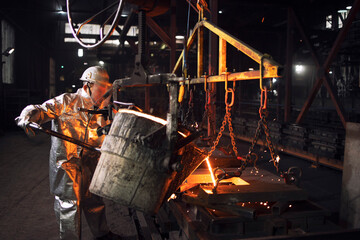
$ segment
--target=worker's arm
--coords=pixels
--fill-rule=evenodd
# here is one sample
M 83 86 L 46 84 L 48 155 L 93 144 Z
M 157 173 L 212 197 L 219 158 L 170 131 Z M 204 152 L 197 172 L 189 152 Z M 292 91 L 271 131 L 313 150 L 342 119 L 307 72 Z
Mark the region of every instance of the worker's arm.
M 14 120 L 19 127 L 23 128 L 28 135 L 36 135 L 28 126 L 30 122 L 34 122 L 41 125 L 42 124 L 50 121 L 60 115 L 63 110 L 63 105 L 62 103 L 64 99 L 64 94 L 54 98 L 47 101 L 40 105 L 29 105 L 23 109 L 20 115 Z

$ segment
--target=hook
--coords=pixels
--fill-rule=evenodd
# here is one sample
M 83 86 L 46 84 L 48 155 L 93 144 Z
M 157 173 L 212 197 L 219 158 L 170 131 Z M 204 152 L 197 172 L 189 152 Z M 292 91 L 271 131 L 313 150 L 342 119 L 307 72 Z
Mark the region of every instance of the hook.
M 228 88 L 225 94 L 225 103 L 227 107 L 232 107 L 234 103 L 234 95 L 235 95 L 234 93 L 234 89 L 230 88 Z M 228 93 L 231 92 L 231 101 L 232 102 L 228 103 Z

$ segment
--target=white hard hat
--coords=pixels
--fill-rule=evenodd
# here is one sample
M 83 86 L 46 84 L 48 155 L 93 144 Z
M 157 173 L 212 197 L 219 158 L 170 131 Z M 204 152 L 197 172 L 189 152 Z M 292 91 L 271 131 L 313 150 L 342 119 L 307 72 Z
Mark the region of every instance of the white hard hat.
M 95 82 L 102 84 L 109 85 L 109 76 L 106 70 L 103 68 L 99 66 L 93 66 L 91 67 L 90 67 L 84 71 L 80 79 L 80 80 L 85 81 L 92 83 L 96 83 Z

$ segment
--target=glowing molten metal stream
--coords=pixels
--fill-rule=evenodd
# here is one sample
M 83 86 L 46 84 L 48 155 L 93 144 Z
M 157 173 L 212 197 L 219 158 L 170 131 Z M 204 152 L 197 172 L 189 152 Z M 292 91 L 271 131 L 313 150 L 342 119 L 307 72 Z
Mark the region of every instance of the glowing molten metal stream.
M 215 177 L 213 173 L 212 168 L 210 164 L 209 157 L 206 157 L 205 161 L 206 161 L 208 168 L 211 176 L 212 182 L 213 180 L 213 185 L 216 186 L 216 182 Z
M 132 110 L 126 109 L 120 109 L 118 112 L 128 113 L 133 114 L 140 117 L 146 118 L 155 122 L 159 123 L 163 125 L 166 125 L 167 123 L 167 121 L 163 119 L 147 114 Z

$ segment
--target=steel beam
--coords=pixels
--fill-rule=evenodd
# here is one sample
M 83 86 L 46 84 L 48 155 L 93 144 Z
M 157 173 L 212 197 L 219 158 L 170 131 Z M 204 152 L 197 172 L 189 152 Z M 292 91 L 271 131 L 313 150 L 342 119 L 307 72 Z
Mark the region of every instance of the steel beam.
M 260 64 L 261 60 L 265 55 L 256 50 L 250 47 L 250 46 L 239 40 L 230 34 L 213 24 L 205 20 L 201 20 L 203 21 L 198 22 L 194 28 L 193 33 L 190 37 L 187 44 L 187 50 L 194 41 L 194 34 L 201 26 L 205 27 L 215 34 L 220 37 L 246 55 L 255 61 Z M 263 61 L 264 71 L 269 72 L 271 76 L 275 76 L 279 77 L 282 73 L 282 66 L 272 59 L 266 58 Z M 179 67 L 184 54 L 181 54 L 172 72 L 175 73 Z
M 256 50 L 245 43 L 237 39 L 233 36 L 217 26 L 205 20 L 202 21 L 197 23 L 196 27 L 194 28 L 203 26 L 205 27 L 215 34 L 222 38 L 227 42 L 236 48 L 255 61 L 260 64 L 261 60 L 264 56 L 265 55 Z M 265 68 L 273 68 L 273 71 L 277 71 L 279 66 L 280 66 L 278 63 L 271 59 L 265 58 L 263 62 Z
M 186 51 L 188 51 L 190 47 L 193 43 L 195 39 L 195 37 L 197 33 L 197 29 L 194 28 L 194 29 L 187 42 L 186 47 Z M 175 65 L 172 69 L 172 73 L 175 73 L 177 71 L 181 64 L 184 56 L 184 52 L 182 52 L 177 61 Z
M 172 45 L 171 40 L 167 33 L 150 17 L 148 16 L 146 18 L 147 20 L 147 24 L 154 33 L 170 48 L 172 47 Z
M 252 80 L 259 79 L 260 77 L 260 72 L 261 71 L 258 70 L 254 71 L 249 71 L 230 73 L 228 75 L 228 81 L 233 81 Z M 224 82 L 226 78 L 224 74 L 223 75 L 219 75 L 211 76 L 207 78 L 207 82 L 209 83 Z M 269 73 L 268 71 L 264 70 L 263 78 L 273 78 L 282 77 L 280 75 Z M 202 78 L 197 78 L 191 79 L 190 84 L 195 84 L 204 83 L 205 79 L 204 77 L 200 77 Z
M 331 96 L 332 100 L 334 103 L 338 114 L 345 129 L 346 126 L 346 121 L 345 117 L 343 113 L 343 109 L 338 102 L 337 98 L 332 90 L 331 83 L 327 79 L 326 75 L 328 71 L 328 68 L 338 52 L 339 48 L 345 37 L 360 8 L 360 0 L 355 0 L 353 5 L 346 20 L 345 24 L 339 33 L 334 43 L 330 52 L 323 65 L 319 69 L 318 74 L 318 78 L 311 91 L 311 92 L 302 108 L 297 118 L 296 123 L 299 124 L 303 120 L 304 116 L 307 112 L 316 96 L 317 93 L 322 83 L 326 81 L 325 85 Z

